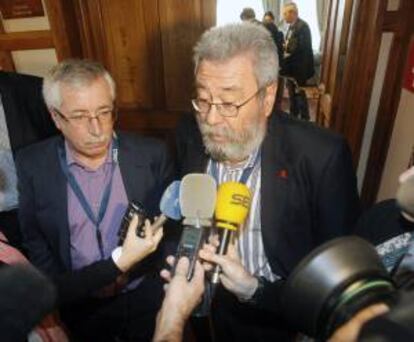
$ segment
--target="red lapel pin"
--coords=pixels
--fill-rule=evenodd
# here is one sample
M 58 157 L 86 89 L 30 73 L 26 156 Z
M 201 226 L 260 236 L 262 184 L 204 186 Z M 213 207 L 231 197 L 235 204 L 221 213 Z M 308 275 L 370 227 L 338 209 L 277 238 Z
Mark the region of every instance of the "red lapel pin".
M 280 169 L 282 170 L 278 170 L 276 174 L 276 176 L 281 178 L 286 179 L 288 178 L 288 173 L 286 169 Z

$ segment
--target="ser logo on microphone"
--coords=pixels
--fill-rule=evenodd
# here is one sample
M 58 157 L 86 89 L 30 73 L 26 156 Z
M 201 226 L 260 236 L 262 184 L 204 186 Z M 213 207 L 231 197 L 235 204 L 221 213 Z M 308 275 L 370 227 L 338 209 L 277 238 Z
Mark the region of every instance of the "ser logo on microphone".
M 231 202 L 229 203 L 236 205 L 246 207 L 244 208 L 249 209 L 250 203 L 250 198 L 241 194 L 233 194 L 231 197 Z

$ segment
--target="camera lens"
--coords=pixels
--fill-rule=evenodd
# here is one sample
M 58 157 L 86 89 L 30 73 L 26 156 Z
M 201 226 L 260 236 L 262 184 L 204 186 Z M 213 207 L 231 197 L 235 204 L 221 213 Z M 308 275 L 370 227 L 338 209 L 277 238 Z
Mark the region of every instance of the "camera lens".
M 395 288 L 390 276 L 385 269 L 374 247 L 364 240 L 356 237 L 346 237 L 333 240 L 317 248 L 301 261 L 286 281 L 283 297 L 283 311 L 288 322 L 292 327 L 306 334 L 319 340 L 326 340 L 337 327 L 345 322 L 361 309 L 373 303 L 380 302 L 392 302 L 395 294 Z

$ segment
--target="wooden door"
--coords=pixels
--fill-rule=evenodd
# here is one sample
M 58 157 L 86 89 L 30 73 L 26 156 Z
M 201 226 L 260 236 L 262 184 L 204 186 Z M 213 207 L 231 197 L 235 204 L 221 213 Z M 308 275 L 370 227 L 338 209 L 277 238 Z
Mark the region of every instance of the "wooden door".
M 204 30 L 215 24 L 215 0 L 156 0 L 152 1 L 142 0 L 74 0 L 74 8 L 77 13 L 83 56 L 102 62 L 112 74 L 117 84 L 117 104 L 120 114 L 119 124 L 122 129 L 137 130 L 147 134 L 165 137 L 173 129 L 182 113 L 190 110 L 190 102 L 193 86 L 192 48 Z
M 358 168 L 359 185 L 362 190 L 361 195 L 365 206 L 369 206 L 375 201 L 387 152 L 401 89 L 401 81 L 410 38 L 413 31 L 414 0 L 382 0 L 362 1 L 332 0 L 322 70 L 322 100 L 317 118 L 319 123 L 344 135 L 350 144 L 355 168 Z

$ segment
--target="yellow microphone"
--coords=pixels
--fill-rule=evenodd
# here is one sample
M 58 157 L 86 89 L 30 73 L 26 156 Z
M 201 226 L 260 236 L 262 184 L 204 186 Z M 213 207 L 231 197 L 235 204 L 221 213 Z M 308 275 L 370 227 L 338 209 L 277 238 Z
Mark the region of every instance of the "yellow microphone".
M 220 245 L 216 254 L 222 255 L 226 254 L 229 242 L 232 238 L 233 233 L 243 224 L 249 212 L 251 201 L 251 192 L 245 184 L 236 182 L 226 182 L 221 184 L 218 189 L 216 202 L 215 213 L 216 226 L 220 233 Z M 220 267 L 217 265 L 214 270 L 211 280 L 213 284 L 218 284 L 219 280 L 219 275 L 221 271 Z

